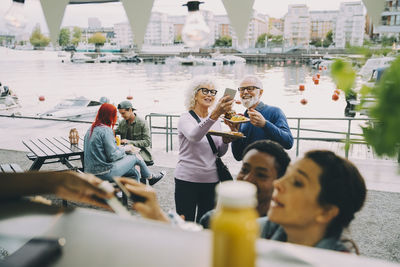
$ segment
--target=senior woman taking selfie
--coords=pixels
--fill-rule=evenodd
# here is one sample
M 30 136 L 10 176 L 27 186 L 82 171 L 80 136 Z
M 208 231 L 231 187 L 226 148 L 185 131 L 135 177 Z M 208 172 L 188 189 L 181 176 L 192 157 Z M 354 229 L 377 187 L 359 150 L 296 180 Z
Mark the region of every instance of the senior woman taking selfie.
M 196 77 L 190 84 L 185 93 L 185 105 L 187 112 L 183 113 L 180 118 L 178 124 L 179 153 L 179 157 L 175 172 L 175 198 L 176 210 L 179 215 L 184 215 L 185 219 L 191 221 L 198 221 L 204 213 L 214 208 L 215 194 L 215 187 L 219 180 L 215 163 L 216 159 L 216 155 L 214 154 L 206 137 L 207 131 L 212 130 L 221 131 L 221 124 L 218 117 L 231 110 L 233 102 L 228 96 L 222 97 L 216 104 L 215 109 L 211 109 L 216 101 L 217 88 L 213 80 L 207 77 Z M 218 156 L 223 156 L 228 149 L 228 144 L 230 140 L 215 136 L 211 136 L 218 151 Z M 191 109 L 195 113 L 200 120 L 200 124 L 190 113 Z

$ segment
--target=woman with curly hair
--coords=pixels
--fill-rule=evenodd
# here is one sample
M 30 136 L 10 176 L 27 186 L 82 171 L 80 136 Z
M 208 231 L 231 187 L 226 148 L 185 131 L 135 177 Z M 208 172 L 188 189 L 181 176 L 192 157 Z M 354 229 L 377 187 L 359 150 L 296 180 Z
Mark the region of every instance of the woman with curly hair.
M 231 109 L 234 100 L 227 96 L 221 98 L 217 103 L 214 109 L 212 108 L 216 99 L 217 92 L 215 83 L 211 78 L 205 77 L 196 77 L 190 84 L 185 93 L 185 104 L 187 111 L 181 115 L 178 123 L 179 157 L 175 172 L 175 198 L 176 210 L 179 215 L 184 215 L 186 220 L 198 222 L 203 214 L 214 208 L 215 194 L 215 187 L 219 180 L 215 163 L 217 155 L 214 154 L 206 137 L 207 131 L 212 130 L 221 131 L 221 125 L 219 117 Z M 219 137 L 211 136 L 218 151 L 218 156 L 223 156 L 228 149 L 228 144 L 230 140 Z M 190 110 L 194 112 L 200 120 L 200 124 L 190 113 Z

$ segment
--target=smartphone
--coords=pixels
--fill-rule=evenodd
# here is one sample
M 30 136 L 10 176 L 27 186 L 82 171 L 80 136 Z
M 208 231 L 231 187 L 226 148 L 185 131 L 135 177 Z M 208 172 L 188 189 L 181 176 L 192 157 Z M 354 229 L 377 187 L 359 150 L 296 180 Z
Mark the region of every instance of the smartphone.
M 113 177 L 113 180 L 117 187 L 120 191 L 116 193 L 116 197 L 121 201 L 123 205 L 127 206 L 128 204 L 128 199 L 132 200 L 134 202 L 145 202 L 146 200 L 147 199 L 143 197 L 135 194 L 131 192 L 119 181 Z
M 226 95 L 230 96 L 231 99 L 234 99 L 237 91 L 235 89 L 227 88 L 226 87 L 224 94 L 225 97 Z

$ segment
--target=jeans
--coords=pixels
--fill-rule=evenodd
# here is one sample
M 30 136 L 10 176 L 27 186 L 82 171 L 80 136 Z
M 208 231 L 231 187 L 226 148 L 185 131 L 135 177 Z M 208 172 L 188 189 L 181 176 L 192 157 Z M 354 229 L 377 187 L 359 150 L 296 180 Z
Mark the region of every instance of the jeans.
M 113 167 L 111 169 L 109 173 L 104 174 L 100 175 L 95 175 L 104 180 L 112 180 L 112 177 L 120 177 L 120 176 L 136 178 L 138 182 L 142 177 L 147 179 L 151 177 L 150 171 L 143 160 L 138 159 L 135 155 L 126 155 L 125 157 L 113 163 Z M 135 167 L 137 164 L 140 168 L 140 175 Z

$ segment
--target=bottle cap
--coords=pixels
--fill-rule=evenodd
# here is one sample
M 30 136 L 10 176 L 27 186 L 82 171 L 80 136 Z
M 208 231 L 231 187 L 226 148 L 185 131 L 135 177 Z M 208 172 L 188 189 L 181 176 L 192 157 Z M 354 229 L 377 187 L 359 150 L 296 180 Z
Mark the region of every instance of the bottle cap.
M 255 207 L 257 203 L 256 194 L 257 189 L 256 186 L 248 182 L 240 181 L 228 181 L 221 183 L 216 187 L 218 204 L 219 205 L 230 207 Z

